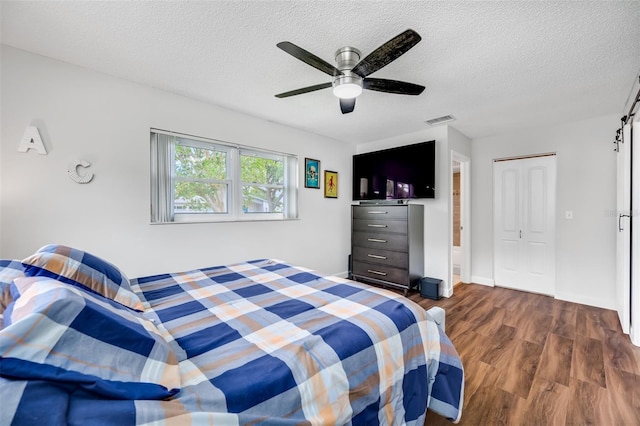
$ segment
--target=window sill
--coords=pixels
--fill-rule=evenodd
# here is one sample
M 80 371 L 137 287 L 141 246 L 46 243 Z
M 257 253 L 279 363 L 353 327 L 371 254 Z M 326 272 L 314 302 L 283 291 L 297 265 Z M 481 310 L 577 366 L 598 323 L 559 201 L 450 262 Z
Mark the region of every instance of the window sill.
M 274 219 L 265 219 L 267 218 L 257 219 L 252 218 L 250 219 L 221 220 L 215 221 L 211 220 L 191 221 L 185 221 L 163 222 L 149 222 L 150 225 L 172 225 L 195 224 L 227 224 L 236 223 L 259 222 L 280 222 L 299 221 L 300 218 Z

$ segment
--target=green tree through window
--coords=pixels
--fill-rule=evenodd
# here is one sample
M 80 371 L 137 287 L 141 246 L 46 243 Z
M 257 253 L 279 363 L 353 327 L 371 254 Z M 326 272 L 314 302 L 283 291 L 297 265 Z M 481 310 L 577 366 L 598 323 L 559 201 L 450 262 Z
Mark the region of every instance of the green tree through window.
M 274 212 L 283 212 L 284 180 L 284 162 L 282 157 L 276 157 L 264 156 L 257 153 L 242 152 L 240 162 L 243 199 L 243 211 L 247 213 Z
M 175 170 L 176 178 L 175 183 L 174 204 L 177 210 L 196 212 L 213 213 L 228 212 L 227 152 L 181 144 L 175 144 Z

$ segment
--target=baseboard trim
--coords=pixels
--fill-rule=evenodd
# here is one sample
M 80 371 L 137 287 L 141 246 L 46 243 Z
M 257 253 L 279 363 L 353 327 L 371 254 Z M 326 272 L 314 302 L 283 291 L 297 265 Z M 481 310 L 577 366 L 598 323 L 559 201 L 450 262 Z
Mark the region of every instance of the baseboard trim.
M 635 346 L 640 347 L 640 329 L 637 329 L 631 326 L 629 335 L 631 341 Z
M 349 271 L 343 271 L 345 272 L 341 272 L 333 274 L 335 276 L 342 278 L 348 278 L 349 276 Z
M 612 310 L 617 312 L 617 307 L 614 300 L 605 300 L 581 296 L 574 293 L 568 294 L 560 292 L 555 294 L 555 298 L 560 300 L 592 306 Z M 496 282 L 490 278 L 479 276 L 471 276 L 471 283 L 494 287 Z
M 493 279 L 479 276 L 472 276 L 471 278 L 471 282 L 475 284 L 477 284 L 494 287 L 495 283 Z
M 606 309 L 612 310 L 617 312 L 615 301 L 611 301 L 610 305 L 607 300 L 597 299 L 583 296 L 572 293 L 572 294 L 555 293 L 555 299 L 576 303 Z
M 444 297 L 448 298 L 452 296 L 454 293 L 452 289 L 448 286 L 442 290 L 442 292 L 441 296 Z

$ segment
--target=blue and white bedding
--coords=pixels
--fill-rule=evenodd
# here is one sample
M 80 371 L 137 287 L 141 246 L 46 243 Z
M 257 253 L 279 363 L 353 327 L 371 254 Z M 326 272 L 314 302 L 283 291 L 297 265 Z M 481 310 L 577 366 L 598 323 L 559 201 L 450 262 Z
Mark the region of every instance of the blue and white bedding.
M 259 260 L 236 264 L 127 280 L 128 290 L 141 300 L 142 311 L 132 309 L 85 288 L 45 276 L 15 278 L 11 285 L 13 305 L 5 317 L 5 328 L 0 331 L 0 424 L 235 424 L 423 424 L 427 407 L 456 422 L 461 414 L 464 375 L 461 361 L 446 334 L 422 308 L 401 295 L 273 260 Z

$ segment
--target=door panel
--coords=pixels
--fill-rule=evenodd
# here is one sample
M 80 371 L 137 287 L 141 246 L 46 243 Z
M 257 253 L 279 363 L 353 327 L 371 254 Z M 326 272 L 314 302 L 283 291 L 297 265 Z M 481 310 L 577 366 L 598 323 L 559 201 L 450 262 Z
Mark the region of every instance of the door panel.
M 495 209 L 500 212 L 493 217 L 498 216 L 502 219 L 494 222 L 496 256 L 502 259 L 501 263 L 496 265 L 495 275 L 501 277 L 501 281 L 511 282 L 516 281 L 521 267 L 520 252 L 521 236 L 521 197 L 520 193 L 522 185 L 519 167 L 513 167 L 512 162 L 495 163 L 494 178 L 494 186 L 502 189 L 494 192 Z
M 543 242 L 539 242 L 529 241 L 528 246 L 527 256 L 528 264 L 528 273 L 534 275 L 538 277 L 542 277 L 547 271 L 547 266 L 545 260 L 546 259 L 545 252 L 548 248 L 547 244 Z
M 547 210 L 546 200 L 547 196 L 546 191 L 546 169 L 539 167 L 528 169 L 528 174 L 527 178 L 528 185 L 527 189 L 529 198 L 527 205 L 527 219 L 526 228 L 529 233 L 542 233 L 546 232 L 546 208 Z
M 519 269 L 519 241 L 515 240 L 503 240 L 502 245 L 502 253 L 503 261 L 502 268 L 506 271 L 513 272 L 517 272 Z
M 616 287 L 618 292 L 617 297 L 619 305 L 618 312 L 622 328 L 624 333 L 629 333 L 631 320 L 630 311 L 631 259 L 631 228 L 630 224 L 631 216 L 631 146 L 632 142 L 631 125 L 627 124 L 623 129 L 622 143 L 618 143 L 617 164 L 617 217 L 615 222 L 616 230 Z
M 501 180 L 503 189 L 501 194 L 502 198 L 501 208 L 503 217 L 503 220 L 501 224 L 503 232 L 517 232 L 520 228 L 520 209 L 519 202 L 520 196 L 519 192 L 520 186 L 520 177 L 518 171 L 513 169 L 507 169 L 502 172 Z
M 637 226 L 632 228 L 632 233 L 630 238 L 631 256 L 630 262 L 631 266 L 630 277 L 630 285 L 625 288 L 628 303 L 626 304 L 629 314 L 629 333 L 631 342 L 635 345 L 640 347 L 640 296 L 640 256 L 640 228 Z M 631 186 L 631 209 L 630 213 L 640 210 L 640 176 L 640 172 L 632 173 L 630 164 L 629 167 L 632 181 Z M 640 147 L 640 116 L 637 114 L 629 131 L 629 138 L 635 147 Z M 640 149 L 630 150 L 632 159 L 630 161 L 631 164 L 640 165 Z

